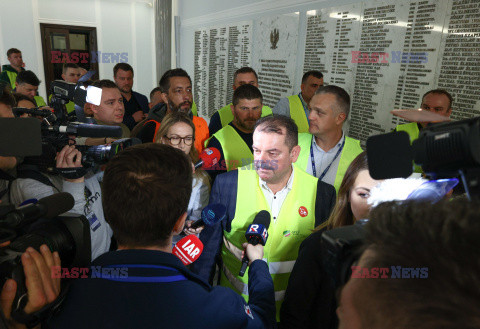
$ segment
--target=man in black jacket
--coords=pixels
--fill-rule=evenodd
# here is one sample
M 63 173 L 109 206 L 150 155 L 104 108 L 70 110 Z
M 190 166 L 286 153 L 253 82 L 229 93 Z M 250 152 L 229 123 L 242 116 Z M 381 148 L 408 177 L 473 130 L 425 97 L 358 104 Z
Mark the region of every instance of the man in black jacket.
M 127 63 L 119 63 L 115 65 L 113 72 L 114 74 L 114 80 L 122 94 L 125 111 L 123 122 L 131 131 L 135 126 L 136 124 L 144 119 L 149 111 L 148 100 L 146 96 L 132 90 L 134 73 L 132 66 Z

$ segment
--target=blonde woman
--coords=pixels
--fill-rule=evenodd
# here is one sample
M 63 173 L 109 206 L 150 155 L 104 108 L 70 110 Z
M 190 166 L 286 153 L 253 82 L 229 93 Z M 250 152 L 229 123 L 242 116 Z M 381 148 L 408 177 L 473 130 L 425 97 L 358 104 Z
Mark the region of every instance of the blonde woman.
M 195 141 L 195 127 L 191 119 L 183 113 L 179 112 L 175 112 L 166 115 L 162 121 L 159 129 L 157 133 L 155 142 L 169 145 L 182 151 L 189 156 L 192 162 L 192 167 L 199 159 L 197 151 L 193 146 Z M 190 226 L 192 222 L 200 219 L 202 209 L 208 204 L 210 191 L 210 182 L 208 174 L 200 168 L 194 170 L 192 188 L 192 193 L 190 198 L 187 212 L 188 212 L 186 227 Z M 195 233 L 199 233 L 201 229 L 194 230 L 186 229 L 186 233 L 190 234 Z M 176 243 L 181 237 L 174 237 L 173 243 Z
M 330 275 L 325 269 L 323 264 L 321 236 L 324 231 L 352 224 L 357 220 L 367 218 L 370 207 L 367 202 L 371 189 L 381 182 L 373 179 L 369 174 L 367 157 L 366 152 L 362 152 L 353 160 L 347 170 L 340 186 L 336 204 L 328 220 L 317 227 L 314 231 L 300 246 L 299 255 L 290 277 L 283 304 L 280 312 L 281 328 L 300 328 L 304 329 L 315 328 L 337 328 L 335 293 Z

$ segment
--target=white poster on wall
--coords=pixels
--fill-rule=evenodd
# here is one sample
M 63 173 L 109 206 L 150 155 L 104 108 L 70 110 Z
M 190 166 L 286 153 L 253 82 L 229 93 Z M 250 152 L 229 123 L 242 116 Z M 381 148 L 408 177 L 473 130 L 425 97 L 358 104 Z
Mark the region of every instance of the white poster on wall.
M 259 86 L 264 98 L 264 104 L 273 108 L 280 98 L 288 96 L 298 92 L 300 88 L 293 85 L 296 73 L 295 70 L 297 59 L 297 46 L 299 19 L 299 13 L 292 13 L 283 15 L 267 17 L 263 17 L 254 21 L 254 32 L 253 47 L 254 51 L 252 61 L 253 68 L 257 71 L 259 78 Z
M 361 26 L 361 20 L 362 4 L 354 4 L 346 6 L 336 7 L 307 11 L 307 23 L 306 40 L 304 60 L 304 72 L 312 70 L 320 70 L 324 75 L 324 81 L 325 85 L 331 84 L 339 86 L 343 88 L 351 95 L 353 92 L 356 66 L 352 59 L 352 52 L 358 49 Z
M 243 21 L 233 24 L 218 26 L 213 26 L 207 29 L 203 29 L 195 31 L 195 41 L 194 88 L 194 97 L 200 116 L 209 118 L 219 109 L 231 102 L 234 71 L 244 66 L 250 66 L 251 58 L 251 41 L 252 25 L 251 21 Z
M 452 94 L 454 100 L 452 114 L 452 119 L 464 119 L 476 116 L 480 116 L 480 1 L 476 0 L 453 0 L 448 11 L 450 14 L 444 28 L 444 40 L 443 40 L 441 61 L 439 61 L 437 83 L 438 88 L 442 88 L 448 91 Z

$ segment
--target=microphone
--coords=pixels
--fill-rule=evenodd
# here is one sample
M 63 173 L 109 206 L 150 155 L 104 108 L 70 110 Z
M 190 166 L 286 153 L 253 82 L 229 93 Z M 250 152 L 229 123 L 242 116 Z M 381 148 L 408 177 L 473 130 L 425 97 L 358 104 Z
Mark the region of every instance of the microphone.
M 30 203 L 16 208 L 10 212 L 6 214 L 2 222 L 2 224 L 9 228 L 17 228 L 31 223 L 41 217 L 47 219 L 51 219 L 72 209 L 75 203 L 73 196 L 69 193 L 61 192 L 41 199 L 35 204 Z
M 49 109 L 31 108 L 33 109 L 26 108 L 16 107 L 18 108 L 13 108 L 12 110 L 15 116 L 18 117 L 23 114 L 27 114 L 35 116 L 48 117 L 55 114 L 50 110 Z
M 197 236 L 193 235 L 188 235 L 177 242 L 175 246 L 171 252 L 180 259 L 184 265 L 188 265 L 192 263 L 199 258 L 203 250 L 203 244 Z
M 45 129 L 52 131 L 74 135 L 78 135 L 84 137 L 122 137 L 122 130 L 120 126 L 113 126 L 92 124 L 78 123 L 68 123 L 67 125 L 53 126 L 49 126 Z
M 263 210 L 258 212 L 254 219 L 252 223 L 248 228 L 245 234 L 248 243 L 254 245 L 261 244 L 265 246 L 268 237 L 268 233 L 267 231 L 271 221 L 269 211 Z M 239 274 L 239 276 L 243 277 L 248 266 L 249 260 L 246 253 L 246 251 L 242 260 L 242 265 Z
M 205 206 L 201 213 L 201 218 L 191 224 L 190 228 L 195 229 L 204 225 L 211 226 L 224 219 L 226 215 L 226 207 L 221 204 L 213 204 Z
M 221 157 L 220 151 L 216 148 L 211 147 L 209 148 L 205 148 L 201 154 L 199 155 L 200 159 L 195 165 L 195 169 L 200 168 L 198 167 L 207 168 L 213 167 L 216 163 L 217 164 Z

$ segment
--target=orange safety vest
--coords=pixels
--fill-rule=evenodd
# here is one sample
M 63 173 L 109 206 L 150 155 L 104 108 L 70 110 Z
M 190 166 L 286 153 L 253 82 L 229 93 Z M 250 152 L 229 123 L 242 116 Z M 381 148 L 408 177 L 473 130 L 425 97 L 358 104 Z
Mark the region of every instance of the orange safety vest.
M 204 143 L 209 137 L 209 133 L 208 126 L 205 120 L 201 117 L 193 116 L 192 120 L 195 127 L 195 140 L 194 145 L 200 155 L 204 148 Z M 161 123 L 155 120 L 149 120 L 144 123 L 145 125 L 150 122 L 154 122 L 156 126 L 154 136 L 152 142 L 155 142 L 156 136 L 161 124 Z

